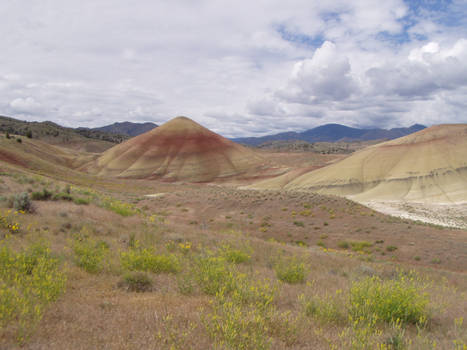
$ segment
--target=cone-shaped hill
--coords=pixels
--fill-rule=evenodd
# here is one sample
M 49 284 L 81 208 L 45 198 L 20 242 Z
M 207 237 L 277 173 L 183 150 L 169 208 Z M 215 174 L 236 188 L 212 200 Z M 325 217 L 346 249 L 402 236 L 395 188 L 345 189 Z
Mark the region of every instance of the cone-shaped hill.
M 456 125 L 441 125 L 432 127 L 398 139 L 368 147 L 339 162 L 302 175 L 290 180 L 285 184 L 275 179 L 264 181 L 254 187 L 259 188 L 269 188 L 280 187 L 292 190 L 307 190 L 327 194 L 343 195 L 359 201 L 382 200 L 403 200 L 417 202 L 430 202 L 447 203 L 467 201 L 467 123 Z
M 108 150 L 101 155 L 93 166 L 87 167 L 89 171 L 105 176 L 145 179 L 161 179 L 167 181 L 175 181 L 206 182 L 232 178 L 242 178 L 255 177 L 263 171 L 264 160 L 252 150 L 237 144 L 207 129 L 186 117 L 177 117 L 157 128 L 131 139 Z

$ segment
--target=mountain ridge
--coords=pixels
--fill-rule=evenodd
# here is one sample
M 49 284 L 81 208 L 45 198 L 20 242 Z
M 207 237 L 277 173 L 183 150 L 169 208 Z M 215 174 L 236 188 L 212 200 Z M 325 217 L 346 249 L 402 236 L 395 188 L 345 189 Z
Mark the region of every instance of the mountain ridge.
M 302 132 L 287 132 L 259 137 L 231 138 L 232 141 L 250 146 L 258 146 L 264 142 L 275 141 L 294 141 L 292 140 L 311 142 L 326 142 L 349 141 L 366 141 L 382 139 L 387 139 L 391 140 L 400 137 L 425 129 L 426 126 L 419 124 L 415 124 L 409 127 L 403 128 L 382 129 L 378 128 L 372 129 L 362 129 L 350 127 L 340 124 L 331 124 L 322 125 Z
M 140 135 L 159 126 L 155 123 L 149 122 L 141 123 L 137 123 L 126 121 L 123 122 L 116 122 L 112 124 L 106 125 L 101 127 L 91 128 L 91 130 L 99 131 L 108 133 L 126 135 L 132 137 Z

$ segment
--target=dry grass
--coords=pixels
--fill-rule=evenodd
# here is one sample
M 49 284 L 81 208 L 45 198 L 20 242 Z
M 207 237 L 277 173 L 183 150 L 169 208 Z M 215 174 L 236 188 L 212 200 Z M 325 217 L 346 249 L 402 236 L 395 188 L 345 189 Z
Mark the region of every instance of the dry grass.
M 8 238 L 9 244 L 19 250 L 40 238 L 50 243 L 51 250 L 60 260 L 68 280 L 65 294 L 48 306 L 40 323 L 22 348 L 27 349 L 168 349 L 253 348 L 252 343 L 230 331 L 246 329 L 257 339 L 256 347 L 275 349 L 318 349 L 372 348 L 402 339 L 406 349 L 431 349 L 435 341 L 440 349 L 454 348 L 453 341 L 467 342 L 466 324 L 460 320 L 467 312 L 467 288 L 465 246 L 466 231 L 442 229 L 412 223 L 409 232 L 405 222 L 382 215 L 348 201 L 336 198 L 292 193 L 240 191 L 231 188 L 200 185 L 156 184 L 138 181 L 112 182 L 79 186 L 96 194 L 88 206 L 66 202 L 35 202 L 37 213 L 19 215 L 20 232 Z M 386 322 L 350 322 L 348 316 L 349 290 L 354 283 L 370 278 L 392 281 L 401 271 L 415 270 L 418 276 L 427 282 L 429 320 L 423 326 L 390 324 Z M 127 272 L 121 262 L 121 253 L 134 249 L 136 243 L 159 254 L 175 255 L 180 263 L 180 269 L 171 273 L 147 273 L 152 283 L 150 290 L 139 293 L 118 286 Z M 76 264 L 72 242 L 78 233 L 97 241 L 106 241 L 108 254 L 103 268 L 90 274 Z M 222 294 L 206 293 L 196 277 L 199 258 L 220 257 L 220 263 L 231 276 L 226 279 L 232 286 Z M 283 283 L 275 276 L 278 263 L 289 259 L 304 266 L 303 283 Z M 126 217 L 99 206 L 99 199 L 110 196 L 140 208 L 140 213 Z M 12 176 L 2 176 L 1 196 L 19 192 L 30 186 L 12 180 Z M 11 349 L 20 348 L 14 336 L 3 329 L 0 333 L 0 348 Z M 351 251 L 350 242 L 371 242 L 364 247 L 372 253 Z M 272 301 L 264 304 L 264 281 L 271 281 Z M 147 183 L 146 193 L 164 192 L 164 197 L 142 198 Z M 292 210 L 304 223 L 304 228 L 293 225 Z M 392 245 L 399 249 L 384 255 L 377 251 Z M 212 328 L 213 315 L 223 328 L 222 332 Z M 349 249 L 338 249 L 338 241 L 349 241 Z M 303 301 L 314 300 L 315 304 L 307 311 Z M 318 248 L 315 243 L 324 238 L 327 248 Z M 266 233 L 258 230 L 266 220 L 269 225 Z M 442 262 L 434 265 L 429 262 L 437 256 Z M 306 242 L 309 247 L 298 245 L 296 241 Z M 303 217 L 304 203 L 309 211 Z M 334 299 L 338 308 L 329 303 Z

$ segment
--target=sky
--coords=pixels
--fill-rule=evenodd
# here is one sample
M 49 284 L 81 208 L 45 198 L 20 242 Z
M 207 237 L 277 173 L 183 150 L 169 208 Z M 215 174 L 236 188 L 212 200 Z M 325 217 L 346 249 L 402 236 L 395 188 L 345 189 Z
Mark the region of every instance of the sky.
M 326 0 L 234 0 L 88 0 L 72 1 L 50 0 L 16 0 L 0 2 L 0 46 L 0 114 L 26 120 L 50 120 L 65 126 L 95 127 L 122 121 L 163 123 L 176 116 L 184 115 L 227 137 L 256 136 L 287 131 L 303 131 L 329 122 L 364 128 L 377 127 L 388 128 L 416 124 L 467 123 L 467 0 Z

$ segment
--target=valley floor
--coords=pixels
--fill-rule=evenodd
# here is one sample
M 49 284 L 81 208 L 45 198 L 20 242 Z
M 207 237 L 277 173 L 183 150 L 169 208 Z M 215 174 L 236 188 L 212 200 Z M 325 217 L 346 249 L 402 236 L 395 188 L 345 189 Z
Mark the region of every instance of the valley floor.
M 72 178 L 54 178 L 1 164 L 0 175 L 0 349 L 457 349 L 466 349 L 467 330 L 464 318 L 467 313 L 467 230 L 453 229 L 386 215 L 346 199 L 309 193 L 241 190 L 232 187 L 202 184 L 172 184 L 149 181 L 94 178 L 74 173 Z M 19 208 L 19 193 L 27 193 L 33 206 L 30 212 Z

